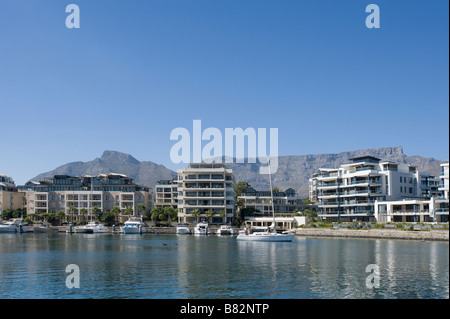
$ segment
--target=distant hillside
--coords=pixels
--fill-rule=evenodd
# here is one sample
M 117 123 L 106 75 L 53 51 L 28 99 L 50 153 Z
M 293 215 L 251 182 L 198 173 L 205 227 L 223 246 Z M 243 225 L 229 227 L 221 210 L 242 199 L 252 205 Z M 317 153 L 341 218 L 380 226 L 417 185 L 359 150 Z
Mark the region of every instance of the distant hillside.
M 150 161 L 139 161 L 132 156 L 131 155 L 114 151 L 104 151 L 102 156 L 91 161 L 85 162 L 74 162 L 63 165 L 51 171 L 39 175 L 31 179 L 33 181 L 38 181 L 48 177 L 52 177 L 55 175 L 67 175 L 74 176 L 91 175 L 111 173 L 117 173 L 124 174 L 134 179 L 137 184 L 144 186 L 154 187 L 157 181 L 164 179 L 171 179 L 176 176 L 176 173 L 162 165 L 156 164 Z
M 324 154 L 289 156 L 280 156 L 278 170 L 273 176 L 273 186 L 283 190 L 291 187 L 297 190 L 300 196 L 308 197 L 308 179 L 320 168 L 336 168 L 343 164 L 349 163 L 349 158 L 366 155 L 370 155 L 385 160 L 414 165 L 418 167 L 420 171 L 428 172 L 432 175 L 440 175 L 440 164 L 444 161 L 418 156 L 408 156 L 403 153 L 402 147 L 381 148 L 351 151 L 334 154 Z M 59 167 L 49 172 L 41 174 L 30 180 L 36 181 L 59 174 L 76 176 L 87 175 L 93 175 L 101 173 L 121 173 L 135 179 L 137 184 L 154 187 L 157 181 L 163 179 L 170 179 L 176 176 L 176 172 L 149 161 L 140 162 L 130 155 L 114 151 L 105 151 L 101 157 L 89 162 L 74 162 Z M 259 174 L 260 163 L 250 164 L 233 164 L 225 164 L 233 170 L 237 181 L 247 181 L 256 189 L 269 189 L 269 184 L 268 176 Z
M 433 158 L 426 158 L 419 156 L 408 156 L 403 153 L 402 147 L 389 147 L 387 148 L 381 148 L 351 151 L 334 154 L 324 154 L 289 156 L 279 156 L 278 170 L 272 177 L 273 186 L 282 190 L 291 187 L 297 190 L 300 196 L 308 196 L 309 189 L 308 180 L 319 168 L 337 168 L 343 164 L 350 163 L 349 159 L 355 157 L 369 155 L 385 160 L 408 164 L 417 166 L 420 171 L 427 172 L 432 175 L 439 175 L 441 170 L 440 165 L 443 161 L 437 160 Z M 256 189 L 269 189 L 269 181 L 267 175 L 259 175 L 259 170 L 260 164 L 245 164 L 225 164 L 230 168 L 232 168 L 236 177 L 236 181 L 246 181 Z

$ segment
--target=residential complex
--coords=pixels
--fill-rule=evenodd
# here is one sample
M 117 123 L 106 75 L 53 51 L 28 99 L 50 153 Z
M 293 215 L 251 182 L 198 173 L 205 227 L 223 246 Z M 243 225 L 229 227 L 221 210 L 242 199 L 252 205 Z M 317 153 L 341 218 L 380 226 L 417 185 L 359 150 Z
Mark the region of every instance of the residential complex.
M 209 164 L 203 163 L 192 163 L 186 168 L 178 170 L 178 218 L 179 222 L 187 223 L 194 222 L 199 218 L 205 218 L 206 211 L 214 211 L 214 216 L 211 222 L 230 222 L 235 216 L 236 203 L 235 202 L 235 178 L 232 170 L 222 164 L 214 163 Z M 224 210 L 225 214 L 221 215 Z
M 149 214 L 152 207 L 172 207 L 178 211 L 178 222 L 187 223 L 194 223 L 201 219 L 209 219 L 210 222 L 219 224 L 233 222 L 236 216 L 236 208 L 240 209 L 253 207 L 255 211 L 245 218 L 253 225 L 269 225 L 272 220 L 271 190 L 260 191 L 250 188 L 236 199 L 235 194 L 235 178 L 232 170 L 220 163 L 194 163 L 183 169 L 178 170 L 178 176 L 172 180 L 159 180 L 155 186 L 155 192 L 149 187 L 137 185 L 131 177 L 115 173 L 79 176 L 57 175 L 38 182 L 29 182 L 22 186 L 16 186 L 12 178 L 0 173 L 0 211 L 26 208 L 27 214 L 37 216 L 47 213 L 56 213 L 61 211 L 75 219 L 98 212 L 109 211 L 117 207 L 123 217 L 127 214 L 136 216 Z M 385 222 L 448 222 L 449 208 L 449 163 L 441 163 L 441 175 L 434 176 L 418 171 L 415 166 L 387 161 L 370 156 L 351 158 L 348 163 L 336 168 L 322 168 L 309 179 L 311 205 L 304 204 L 302 199 L 293 188 L 272 193 L 277 226 L 289 228 L 305 221 L 300 221 L 294 212 L 302 212 L 306 209 L 317 211 L 320 220 L 330 222 L 362 221 Z
M 164 207 L 168 206 L 177 209 L 178 205 L 178 185 L 177 178 L 173 180 L 162 180 L 158 181 L 155 187 L 155 196 L 154 207 Z
M 112 173 L 93 176 L 86 175 L 81 177 L 76 177 L 64 175 L 56 175 L 52 178 L 43 180 L 38 183 L 32 182 L 28 182 L 22 189 L 25 193 L 27 204 L 27 212 L 38 215 L 45 213 L 55 213 L 62 210 L 67 215 L 73 215 L 78 216 L 84 212 L 89 215 L 95 210 L 102 211 L 111 211 L 115 206 L 119 208 L 122 214 L 129 212 L 135 216 L 142 215 L 150 210 L 152 206 L 152 190 L 148 187 L 139 186 L 133 182 L 135 181 L 125 175 Z
M 350 159 L 351 162 L 332 169 L 328 168 L 320 169 L 310 180 L 310 197 L 319 205 L 319 217 L 329 222 L 358 220 L 363 221 L 376 221 L 375 202 L 389 202 L 416 199 L 424 199 L 424 194 L 428 198 L 437 197 L 441 188 L 437 187 L 436 178 L 425 174 L 421 175 L 415 166 L 381 160 L 371 156 L 364 156 Z M 421 204 L 419 209 L 428 209 L 430 205 Z
M 303 204 L 303 198 L 299 197 L 294 189 L 290 188 L 284 191 L 277 191 L 273 192 L 273 200 L 275 215 L 287 215 L 292 216 L 297 211 L 303 211 L 304 209 L 317 210 L 317 205 L 309 205 Z M 242 208 L 248 208 L 252 207 L 256 210 L 254 215 L 263 216 L 272 216 L 271 191 L 257 191 L 251 187 L 245 193 L 238 196 L 238 200 L 242 204 Z
M 13 179 L 10 177 L 0 173 L 0 214 L 5 210 L 9 210 L 13 211 L 24 207 L 24 199 L 23 194 L 19 192 L 15 184 Z

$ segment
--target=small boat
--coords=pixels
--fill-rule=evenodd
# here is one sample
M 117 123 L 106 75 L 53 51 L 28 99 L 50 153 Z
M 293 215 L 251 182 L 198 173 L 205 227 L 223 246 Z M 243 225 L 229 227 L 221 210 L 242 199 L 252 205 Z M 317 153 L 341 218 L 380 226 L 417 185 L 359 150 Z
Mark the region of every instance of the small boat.
M 186 223 L 179 223 L 177 226 L 176 233 L 179 235 L 190 234 L 192 233 L 190 229 L 188 224 Z
M 108 233 L 109 231 L 109 229 L 105 226 L 102 224 L 98 224 L 100 223 L 92 221 L 87 224 L 88 225 L 82 226 L 80 226 L 76 228 L 76 232 L 79 233 Z
M 23 233 L 32 232 L 32 229 L 27 226 L 28 224 L 23 222 L 22 219 L 14 219 L 9 221 L 4 224 L 0 224 L 0 233 L 4 232 L 9 233 Z
M 146 231 L 146 224 L 140 219 L 134 218 L 132 217 L 124 223 L 124 226 L 121 226 L 120 229 L 121 233 L 126 234 L 138 234 L 145 233 Z
M 54 227 L 47 223 L 42 223 L 42 224 L 33 228 L 33 232 L 36 233 L 56 233 L 58 232 L 58 228 Z
M 281 233 L 278 233 L 275 228 L 276 225 L 275 220 L 275 213 L 273 195 L 273 191 L 271 175 L 270 168 L 270 159 L 269 157 L 268 166 L 268 171 L 271 193 L 271 200 L 273 223 L 264 231 L 252 231 L 246 228 L 242 232 L 241 230 L 238 236 L 237 235 L 237 240 L 248 241 L 256 241 L 279 242 L 292 242 L 295 237 L 295 234 L 285 232 Z
M 199 235 L 209 235 L 210 231 L 209 232 L 209 227 L 207 222 L 203 222 L 203 221 L 197 224 L 194 229 L 194 234 Z
M 290 234 L 286 232 L 281 233 L 277 233 L 274 228 L 273 224 L 265 231 L 257 231 L 251 232 L 247 228 L 240 232 L 238 236 L 237 235 L 237 240 L 248 241 L 255 241 L 276 242 L 292 242 L 295 237 L 295 234 Z
M 219 229 L 218 230 L 217 235 L 221 236 L 226 235 L 233 235 L 235 234 L 235 230 L 229 225 L 221 225 Z

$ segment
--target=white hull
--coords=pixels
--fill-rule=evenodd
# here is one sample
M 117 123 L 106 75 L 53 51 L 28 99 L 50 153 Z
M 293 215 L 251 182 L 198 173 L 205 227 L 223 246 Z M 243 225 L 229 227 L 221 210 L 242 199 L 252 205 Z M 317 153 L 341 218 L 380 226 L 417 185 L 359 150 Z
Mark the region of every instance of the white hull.
M 217 233 L 217 235 L 221 236 L 228 235 L 234 235 L 235 233 L 234 229 L 230 227 L 223 227 L 219 228 L 219 229 Z
M 16 220 L 8 222 L 5 224 L 0 225 L 0 233 L 12 233 L 23 232 L 21 233 L 33 232 L 33 230 L 27 226 L 21 223 L 23 222 Z
M 259 232 L 258 232 L 246 235 L 244 234 L 240 234 L 237 236 L 237 240 L 248 241 L 274 242 L 291 242 L 295 238 L 295 234 L 281 234 L 275 233 Z
M 209 230 L 208 224 L 206 223 L 200 222 L 202 223 L 198 223 L 194 229 L 194 234 L 197 235 L 209 235 L 210 231 Z
M 176 233 L 180 235 L 191 234 L 191 232 L 189 228 L 185 227 L 178 227 Z
M 123 226 L 125 227 L 120 227 L 121 233 L 126 234 L 138 234 L 147 232 L 145 227 L 138 228 L 140 227 Z

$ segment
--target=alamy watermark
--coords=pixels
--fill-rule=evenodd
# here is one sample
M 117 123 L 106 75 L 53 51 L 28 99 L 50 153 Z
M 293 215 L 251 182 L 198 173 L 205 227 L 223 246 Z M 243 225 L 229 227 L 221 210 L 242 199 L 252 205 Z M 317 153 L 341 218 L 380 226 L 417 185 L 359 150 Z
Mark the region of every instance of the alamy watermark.
M 372 289 L 375 288 L 379 288 L 380 286 L 380 273 L 379 266 L 375 264 L 368 264 L 365 271 L 370 273 L 366 278 L 366 288 Z
M 65 280 L 66 287 L 70 289 L 75 288 L 80 288 L 80 269 L 78 265 L 74 264 L 70 264 L 66 266 L 65 272 L 70 273 L 66 278 L 66 282 Z
M 172 162 L 176 164 L 183 163 L 198 163 L 202 162 L 209 163 L 233 163 L 235 159 L 237 163 L 245 163 L 245 155 L 247 155 L 247 163 L 256 163 L 257 159 L 262 164 L 268 165 L 259 169 L 260 174 L 264 174 L 275 173 L 278 168 L 278 128 L 269 128 L 269 135 L 270 149 L 267 155 L 267 128 L 261 128 L 255 129 L 250 127 L 245 129 L 239 128 L 225 128 L 224 138 L 222 132 L 218 128 L 210 127 L 202 131 L 201 120 L 193 120 L 193 126 L 192 133 L 186 128 L 179 127 L 172 130 L 170 136 L 170 140 L 177 141 L 172 147 L 170 151 L 170 158 Z M 203 141 L 208 141 L 204 146 Z M 247 144 L 247 153 L 245 147 Z

